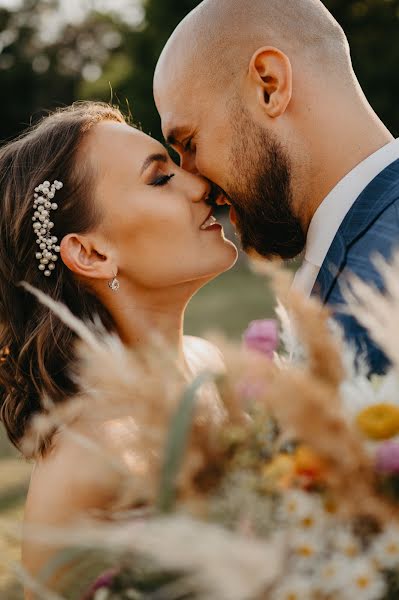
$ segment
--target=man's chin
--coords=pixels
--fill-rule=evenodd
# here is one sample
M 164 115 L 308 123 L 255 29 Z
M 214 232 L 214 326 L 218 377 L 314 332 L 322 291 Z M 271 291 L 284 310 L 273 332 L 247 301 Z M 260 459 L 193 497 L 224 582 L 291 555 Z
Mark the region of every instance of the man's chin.
M 290 242 L 285 242 L 275 239 L 270 244 L 270 236 L 265 235 L 265 240 L 260 236 L 258 231 L 254 231 L 254 228 L 249 229 L 242 225 L 242 221 L 239 214 L 235 225 L 236 233 L 240 240 L 241 246 L 244 252 L 252 258 L 259 259 L 265 259 L 270 261 L 275 260 L 290 260 L 295 258 L 303 252 L 306 242 L 306 238 L 299 228 L 293 233 L 286 235 Z M 261 231 L 262 227 L 260 224 L 259 228 Z
M 294 248 L 281 247 L 281 249 L 275 248 L 271 249 L 270 247 L 266 248 L 263 244 L 252 243 L 245 241 L 241 237 L 241 245 L 244 252 L 251 258 L 257 260 L 261 259 L 271 261 L 275 261 L 290 260 L 295 258 L 303 252 L 305 244 L 299 244 Z
M 251 247 L 243 247 L 243 250 L 250 259 L 255 261 L 262 260 L 266 260 L 270 262 L 281 262 L 282 258 L 281 257 L 271 253 L 258 252 L 255 248 Z

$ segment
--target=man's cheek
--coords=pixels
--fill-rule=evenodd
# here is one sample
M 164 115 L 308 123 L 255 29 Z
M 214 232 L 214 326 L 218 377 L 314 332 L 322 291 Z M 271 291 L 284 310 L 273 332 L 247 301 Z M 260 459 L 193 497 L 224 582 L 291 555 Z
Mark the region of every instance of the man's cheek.
M 206 153 L 205 155 L 197 150 L 195 160 L 197 172 L 204 177 L 209 180 L 215 183 L 220 187 L 222 187 L 220 184 L 220 180 L 223 173 L 219 170 L 219 166 L 220 162 L 213 152 Z

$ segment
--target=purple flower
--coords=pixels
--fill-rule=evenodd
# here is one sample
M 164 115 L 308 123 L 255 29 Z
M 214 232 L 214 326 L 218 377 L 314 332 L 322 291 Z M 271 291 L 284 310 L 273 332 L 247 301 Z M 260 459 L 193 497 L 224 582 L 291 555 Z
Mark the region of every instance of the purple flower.
M 258 320 L 251 322 L 246 331 L 244 332 L 243 337 L 244 345 L 248 348 L 259 352 L 265 355 L 272 360 L 274 351 L 278 348 L 279 338 L 277 321 L 272 319 L 266 319 L 264 320 Z
M 119 573 L 121 569 L 115 568 L 106 571 L 100 575 L 90 587 L 90 588 L 84 595 L 81 600 L 93 600 L 96 592 L 97 591 L 102 588 L 110 588 L 112 585 L 115 578 Z
M 245 401 L 252 401 L 262 396 L 264 390 L 264 386 L 263 382 L 256 381 L 252 381 L 248 379 L 243 379 L 238 382 L 235 389 L 240 398 Z
M 399 474 L 399 443 L 392 441 L 387 441 L 380 445 L 377 451 L 376 458 L 376 467 L 377 471 L 387 474 Z

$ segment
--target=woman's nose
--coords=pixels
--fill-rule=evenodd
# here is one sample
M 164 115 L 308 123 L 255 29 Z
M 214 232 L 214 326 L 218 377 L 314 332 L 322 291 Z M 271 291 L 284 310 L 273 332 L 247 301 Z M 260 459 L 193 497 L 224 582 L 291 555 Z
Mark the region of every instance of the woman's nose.
M 211 184 L 204 178 L 198 175 L 194 175 L 196 182 L 196 186 L 193 194 L 192 195 L 192 202 L 206 202 L 211 193 Z
M 195 173 L 189 172 L 185 168 L 181 174 L 183 178 L 184 184 L 187 189 L 187 194 L 192 202 L 199 202 L 206 201 L 208 197 L 211 193 L 212 186 L 210 182 L 205 178 L 197 172 Z

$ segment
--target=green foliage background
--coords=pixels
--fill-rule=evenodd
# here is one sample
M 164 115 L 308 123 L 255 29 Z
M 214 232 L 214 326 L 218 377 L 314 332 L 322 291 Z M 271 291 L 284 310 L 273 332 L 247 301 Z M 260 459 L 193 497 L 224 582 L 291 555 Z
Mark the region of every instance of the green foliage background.
M 179 21 L 198 4 L 198 0 L 143 0 L 145 16 L 143 22 L 136 27 L 128 26 L 122 17 L 111 13 L 90 12 L 84 22 L 77 24 L 65 24 L 56 39 L 46 42 L 41 39 L 40 31 L 47 16 L 58 12 L 60 0 L 23 0 L 23 7 L 17 11 L 0 10 L 0 139 L 5 139 L 17 133 L 44 110 L 69 103 L 76 99 L 110 99 L 110 85 L 115 98 L 123 105 L 129 104 L 135 121 L 141 123 L 144 130 L 161 139 L 159 121 L 152 98 L 152 77 L 155 64 L 165 42 Z M 345 29 L 350 41 L 355 68 L 364 89 L 374 108 L 395 135 L 399 135 L 399 112 L 397 108 L 399 93 L 399 81 L 396 74 L 399 62 L 399 0 L 325 0 L 326 5 Z M 89 81 L 83 76 L 94 67 L 102 75 L 98 78 L 89 77 Z

